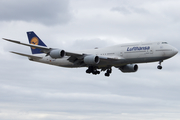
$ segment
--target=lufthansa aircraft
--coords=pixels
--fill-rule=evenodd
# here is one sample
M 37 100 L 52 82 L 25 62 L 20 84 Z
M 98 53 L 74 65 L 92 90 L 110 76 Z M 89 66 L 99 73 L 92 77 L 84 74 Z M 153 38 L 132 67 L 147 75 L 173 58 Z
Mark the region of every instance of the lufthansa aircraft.
M 170 45 L 166 42 L 145 42 L 126 44 L 122 44 L 104 48 L 78 51 L 74 52 L 75 51 L 71 52 L 56 48 L 51 48 L 47 47 L 39 37 L 32 31 L 31 32 L 27 32 L 28 39 L 30 44 L 24 43 L 18 41 L 2 38 L 5 40 L 19 44 L 31 47 L 32 55 L 16 52 L 11 51 L 11 52 L 19 55 L 28 57 L 30 59 L 29 60 L 48 64 L 53 65 L 64 67 L 74 68 L 79 67 L 87 67 L 86 73 L 91 73 L 95 75 L 100 73 L 102 71 L 106 71 L 104 76 L 110 76 L 110 75 L 112 71 L 112 67 L 115 67 L 125 73 L 131 72 L 135 72 L 139 69 L 137 63 L 140 63 L 155 62 L 159 61 L 158 69 L 162 69 L 161 63 L 165 60 L 172 57 L 178 53 L 178 50 L 174 47 Z

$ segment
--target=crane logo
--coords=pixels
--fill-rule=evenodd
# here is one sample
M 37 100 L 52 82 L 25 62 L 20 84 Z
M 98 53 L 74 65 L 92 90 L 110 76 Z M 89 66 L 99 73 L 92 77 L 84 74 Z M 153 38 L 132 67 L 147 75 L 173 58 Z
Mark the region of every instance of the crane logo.
M 36 45 L 40 44 L 39 43 L 39 41 L 37 37 L 34 37 L 32 38 L 30 43 Z M 35 47 L 31 47 L 33 49 L 37 49 Z

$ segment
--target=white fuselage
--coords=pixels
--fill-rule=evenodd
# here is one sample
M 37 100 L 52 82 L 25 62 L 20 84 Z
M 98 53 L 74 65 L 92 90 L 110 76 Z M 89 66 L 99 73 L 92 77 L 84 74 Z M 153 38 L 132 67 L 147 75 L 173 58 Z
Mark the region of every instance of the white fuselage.
M 162 61 L 171 57 L 178 53 L 178 50 L 174 47 L 170 45 L 165 42 L 142 42 L 140 43 L 122 44 L 104 48 L 95 49 L 80 51 L 76 51 L 76 53 L 83 54 L 88 54 L 95 55 L 100 57 L 116 59 L 115 61 L 100 61 L 96 66 L 100 68 L 103 67 L 112 66 L 119 67 L 117 66 L 122 66 L 126 64 L 141 63 L 151 62 Z M 35 61 L 49 64 L 58 66 L 67 67 L 85 67 L 78 64 L 73 63 L 68 60 L 69 56 L 65 56 L 62 58 L 54 59 L 49 56 L 46 56 L 46 54 L 42 54 L 40 55 L 44 57 L 41 59 L 30 59 L 34 61 Z

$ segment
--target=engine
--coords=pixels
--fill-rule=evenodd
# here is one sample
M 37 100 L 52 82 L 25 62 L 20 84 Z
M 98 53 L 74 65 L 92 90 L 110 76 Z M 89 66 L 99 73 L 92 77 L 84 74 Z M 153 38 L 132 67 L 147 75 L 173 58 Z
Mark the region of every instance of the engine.
M 84 63 L 88 64 L 89 65 L 94 65 L 99 63 L 100 61 L 99 57 L 97 56 L 89 55 L 91 56 L 85 56 L 84 59 Z
M 52 58 L 61 58 L 65 56 L 65 51 L 63 50 L 57 49 L 53 49 L 55 50 L 51 50 L 49 54 Z
M 138 69 L 138 65 L 134 64 L 128 64 L 126 65 L 118 68 L 123 72 L 125 73 L 132 72 L 136 72 Z

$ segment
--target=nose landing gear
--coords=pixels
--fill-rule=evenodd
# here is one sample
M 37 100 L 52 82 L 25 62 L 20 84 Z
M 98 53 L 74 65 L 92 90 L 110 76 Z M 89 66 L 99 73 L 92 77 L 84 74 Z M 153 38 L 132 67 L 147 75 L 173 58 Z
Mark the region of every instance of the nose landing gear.
M 162 59 L 160 62 L 159 60 L 159 65 L 157 67 L 160 71 L 162 68 L 161 64 L 163 61 Z

